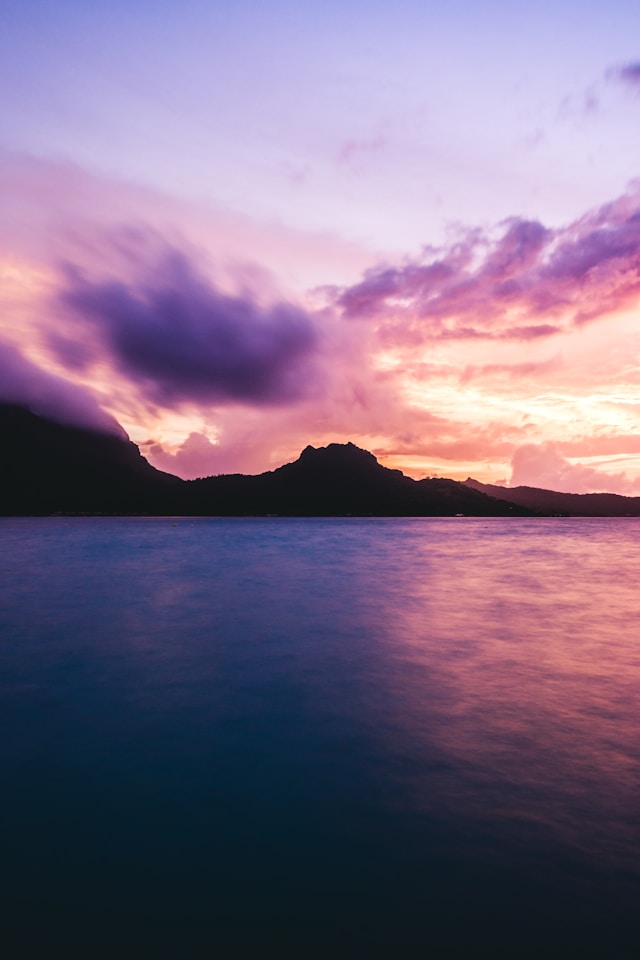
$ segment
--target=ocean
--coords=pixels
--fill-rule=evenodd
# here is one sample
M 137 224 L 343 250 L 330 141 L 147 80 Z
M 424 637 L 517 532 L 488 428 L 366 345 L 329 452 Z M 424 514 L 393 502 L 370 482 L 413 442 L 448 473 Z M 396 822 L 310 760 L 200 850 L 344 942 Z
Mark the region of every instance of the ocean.
M 8 960 L 16 958 L 394 958 L 636 958 L 640 949 L 640 522 L 636 519 L 558 519 L 0 518 L 0 770 L 0 833 L 2 873 L 0 944 Z

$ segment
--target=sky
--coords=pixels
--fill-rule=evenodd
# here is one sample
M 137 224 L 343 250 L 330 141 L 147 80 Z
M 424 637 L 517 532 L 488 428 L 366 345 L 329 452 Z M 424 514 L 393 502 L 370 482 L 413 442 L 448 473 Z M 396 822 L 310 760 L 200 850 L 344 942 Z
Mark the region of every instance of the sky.
M 127 433 L 153 465 L 184 477 L 267 470 L 294 459 L 305 446 L 351 441 L 414 477 L 437 476 L 583 492 L 604 490 L 640 496 L 640 6 L 636 0 L 538 0 L 525 7 L 501 0 L 291 2 L 123 0 L 3 0 L 0 36 L 0 396 L 61 420 Z

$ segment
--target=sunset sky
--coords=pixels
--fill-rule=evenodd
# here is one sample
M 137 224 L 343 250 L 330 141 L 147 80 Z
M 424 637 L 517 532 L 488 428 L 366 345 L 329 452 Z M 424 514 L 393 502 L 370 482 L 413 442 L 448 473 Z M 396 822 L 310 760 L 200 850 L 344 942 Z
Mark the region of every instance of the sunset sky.
M 544 0 L 524 6 L 501 0 L 291 2 L 123 0 L 4 0 L 0 36 L 0 397 L 73 422 L 123 428 L 154 465 L 185 477 L 268 470 L 296 457 L 305 445 L 352 441 L 415 477 L 445 476 L 583 492 L 601 490 L 640 495 L 640 4 L 635 0 Z

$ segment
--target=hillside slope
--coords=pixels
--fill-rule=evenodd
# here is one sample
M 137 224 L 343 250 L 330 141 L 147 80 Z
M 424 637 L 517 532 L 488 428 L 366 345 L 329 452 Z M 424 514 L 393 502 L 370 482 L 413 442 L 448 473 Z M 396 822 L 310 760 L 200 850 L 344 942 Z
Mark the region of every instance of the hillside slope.
M 607 493 L 575 494 L 559 492 L 525 486 L 508 488 L 497 485 L 484 484 L 469 477 L 464 483 L 469 488 L 506 501 L 544 515 L 593 516 L 640 516 L 640 497 L 628 497 Z
M 3 515 L 70 513 L 161 513 L 169 510 L 177 490 L 184 483 L 180 479 L 156 470 L 142 457 L 136 445 L 123 436 L 65 425 L 35 414 L 24 407 L 0 403 L 0 511 Z

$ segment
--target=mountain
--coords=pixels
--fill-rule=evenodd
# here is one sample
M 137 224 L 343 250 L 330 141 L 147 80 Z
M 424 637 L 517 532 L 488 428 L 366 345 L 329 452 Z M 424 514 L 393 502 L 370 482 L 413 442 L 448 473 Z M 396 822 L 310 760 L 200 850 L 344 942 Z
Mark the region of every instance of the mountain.
M 516 515 L 530 512 L 470 489 L 452 480 L 414 480 L 395 470 L 382 466 L 372 454 L 350 443 L 340 444 L 334 443 L 322 448 L 306 447 L 296 461 L 257 476 L 225 475 L 190 481 L 183 492 L 191 513 L 230 515 L 275 515 L 446 516 L 460 514 L 482 516 Z
M 451 480 L 414 480 L 379 464 L 374 455 L 351 444 L 332 444 L 323 448 L 307 447 L 295 462 L 256 476 L 224 475 L 186 482 L 152 467 L 125 436 L 60 424 L 18 405 L 0 404 L 0 515 L 99 514 L 206 515 L 282 515 L 447 516 L 456 515 L 495 516 L 529 514 L 527 509 L 499 500 Z
M 222 475 L 188 482 L 152 468 L 125 434 L 109 433 L 61 424 L 15 404 L 0 404 L 0 515 L 84 514 L 354 516 L 515 516 L 521 515 L 640 516 L 640 497 L 630 498 L 612 494 L 570 494 L 528 487 L 506 488 L 469 479 L 463 483 L 445 479 L 414 480 L 379 463 L 374 455 L 350 443 L 304 448 L 298 460 L 257 476 Z
M 177 491 L 185 481 L 155 469 L 142 457 L 136 445 L 121 435 L 65 425 L 35 414 L 23 406 L 0 403 L 0 515 L 35 515 L 89 513 L 169 513 Z
M 640 497 L 628 497 L 607 493 L 575 494 L 558 492 L 524 486 L 508 488 L 497 485 L 484 484 L 469 477 L 464 483 L 469 488 L 526 508 L 536 513 L 546 515 L 589 516 L 640 516 Z

